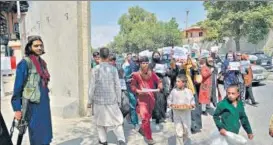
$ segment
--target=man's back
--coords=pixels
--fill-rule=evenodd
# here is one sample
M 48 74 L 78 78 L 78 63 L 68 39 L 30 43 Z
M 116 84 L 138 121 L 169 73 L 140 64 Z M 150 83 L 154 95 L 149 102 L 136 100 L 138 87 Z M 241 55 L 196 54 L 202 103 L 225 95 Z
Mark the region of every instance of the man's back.
M 104 63 L 101 63 L 95 67 L 94 66 L 92 74 L 94 81 L 93 88 L 94 89 L 93 100 L 95 104 L 113 104 L 117 103 L 121 95 L 121 89 L 119 81 L 118 73 L 116 68 L 111 65 L 107 63 L 103 62 Z

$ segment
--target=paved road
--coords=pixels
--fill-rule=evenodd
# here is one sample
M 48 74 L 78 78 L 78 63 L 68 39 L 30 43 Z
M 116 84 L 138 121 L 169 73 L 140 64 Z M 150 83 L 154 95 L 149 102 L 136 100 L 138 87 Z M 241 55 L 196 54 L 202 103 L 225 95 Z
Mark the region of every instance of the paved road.
M 248 145 L 273 145 L 273 138 L 270 138 L 268 134 L 268 125 L 271 114 L 273 114 L 273 81 L 268 81 L 263 83 L 259 86 L 255 86 L 253 89 L 255 97 L 260 104 L 256 107 L 246 105 L 246 110 L 255 135 L 254 141 L 248 143 Z M 74 119 L 64 119 L 53 116 L 52 121 L 53 119 L 53 134 L 54 138 L 52 144 L 53 145 L 97 145 L 97 136 L 94 124 L 92 124 L 91 117 L 87 117 Z M 154 139 L 159 142 L 157 145 L 175 145 L 174 128 L 173 124 L 170 121 L 161 125 L 161 130 L 156 130 L 153 122 L 152 126 Z M 203 128 L 202 132 L 192 135 L 192 145 L 206 145 L 208 140 L 211 133 L 216 130 L 214 123 L 211 116 L 202 116 L 203 124 Z M 146 145 L 142 138 L 139 134 L 132 131 L 132 126 L 126 123 L 125 124 L 125 130 L 126 138 L 128 141 L 128 145 Z M 7 97 L 2 97 L 2 113 L 6 121 L 7 126 L 10 128 L 13 114 L 10 105 L 10 96 L 5 96 Z M 114 145 L 116 139 L 111 132 L 108 137 L 110 145 Z M 27 134 L 23 141 L 23 145 L 28 145 L 28 136 Z M 246 137 L 246 135 L 243 129 L 241 129 L 240 134 Z M 14 143 L 16 139 L 16 132 L 13 138 Z

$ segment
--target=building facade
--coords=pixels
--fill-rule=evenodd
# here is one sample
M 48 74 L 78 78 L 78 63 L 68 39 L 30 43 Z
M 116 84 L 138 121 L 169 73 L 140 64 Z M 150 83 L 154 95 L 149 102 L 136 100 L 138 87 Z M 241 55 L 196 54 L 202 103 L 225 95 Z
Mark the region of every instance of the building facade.
M 196 27 L 191 27 L 186 29 L 183 31 L 182 32 L 184 36 L 183 38 L 184 38 L 183 40 L 183 44 L 190 44 L 197 43 L 201 43 L 204 38 L 205 34 L 205 32 L 202 28 L 201 30 L 201 27 L 195 26 Z

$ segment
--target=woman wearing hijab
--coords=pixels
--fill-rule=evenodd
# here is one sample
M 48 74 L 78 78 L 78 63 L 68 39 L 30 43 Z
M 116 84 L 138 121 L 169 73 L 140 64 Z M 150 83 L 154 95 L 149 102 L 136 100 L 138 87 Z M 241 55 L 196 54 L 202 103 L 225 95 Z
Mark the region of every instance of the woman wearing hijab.
M 220 99 L 218 95 L 217 94 L 217 90 L 219 93 L 217 82 L 217 75 L 218 71 L 216 67 L 214 67 L 214 61 L 212 57 L 208 57 L 206 60 L 206 62 L 201 68 L 202 82 L 200 87 L 199 98 L 199 102 L 202 106 L 202 113 L 205 115 L 207 115 L 206 109 L 206 105 L 210 105 L 211 101 L 212 102 L 215 108 Z
M 238 59 L 236 58 L 236 54 L 232 52 L 230 52 L 226 54 L 226 59 L 222 65 L 221 70 L 222 70 L 222 74 L 224 77 L 224 85 L 225 91 L 230 85 L 235 84 L 237 84 L 240 90 L 240 98 L 244 97 L 244 90 L 242 86 L 243 86 L 243 80 L 240 68 L 237 69 L 239 70 L 231 70 L 230 67 L 230 63 L 233 62 L 238 62 Z M 239 55 L 238 53 L 237 55 Z
M 155 96 L 153 92 L 145 92 L 142 90 L 147 89 L 155 89 L 157 88 L 162 89 L 162 85 L 161 81 L 155 73 L 149 69 L 149 61 L 148 57 L 144 56 L 139 59 L 140 63 L 140 70 L 137 72 L 133 73 L 131 84 L 131 89 L 137 96 L 138 102 L 137 111 L 140 116 L 141 120 L 142 118 L 142 124 L 139 133 L 143 135 L 147 141 L 149 145 L 150 145 L 157 143 L 153 140 L 152 136 L 152 133 L 150 123 L 150 121 L 155 104 Z
M 153 52 L 152 57 L 152 61 L 150 64 L 150 69 L 154 72 L 155 72 L 158 77 L 159 77 L 163 84 L 163 89 L 159 92 L 155 93 L 156 97 L 155 99 L 156 99 L 155 107 L 152 115 L 155 120 L 156 118 L 156 124 L 158 125 L 159 124 L 161 120 L 164 120 L 166 116 L 165 116 L 167 108 L 167 97 L 169 93 L 169 88 L 170 84 L 168 84 L 167 78 L 166 74 L 167 66 L 161 62 L 161 56 L 159 52 Z M 157 130 L 158 129 L 160 128 L 157 126 Z M 159 67 L 160 65 L 161 67 L 161 68 Z

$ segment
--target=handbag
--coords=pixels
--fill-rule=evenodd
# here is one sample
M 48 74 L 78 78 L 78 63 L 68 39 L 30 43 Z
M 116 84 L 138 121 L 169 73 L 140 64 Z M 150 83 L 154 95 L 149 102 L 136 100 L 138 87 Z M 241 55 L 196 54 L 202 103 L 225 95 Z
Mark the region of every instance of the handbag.
M 200 84 L 201 83 L 203 79 L 202 80 L 202 76 L 199 69 L 194 75 L 194 82 L 198 84 Z
M 130 105 L 128 95 L 129 95 L 127 91 L 123 91 L 122 90 L 121 101 L 120 109 L 123 115 L 123 117 L 128 116 L 126 115 L 130 113 Z

